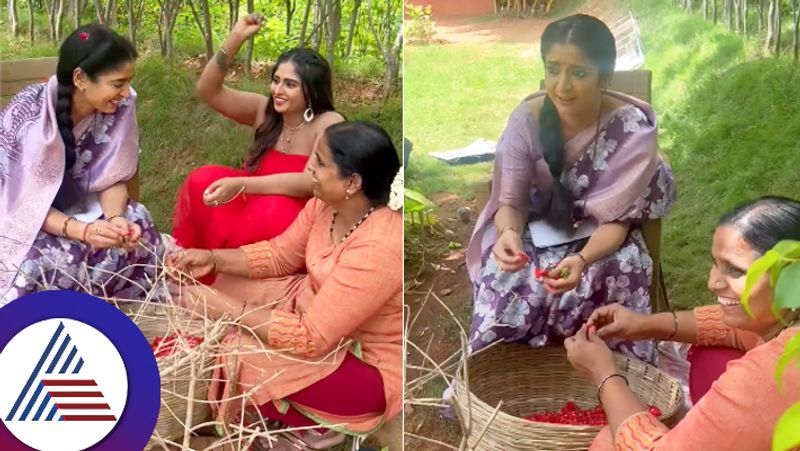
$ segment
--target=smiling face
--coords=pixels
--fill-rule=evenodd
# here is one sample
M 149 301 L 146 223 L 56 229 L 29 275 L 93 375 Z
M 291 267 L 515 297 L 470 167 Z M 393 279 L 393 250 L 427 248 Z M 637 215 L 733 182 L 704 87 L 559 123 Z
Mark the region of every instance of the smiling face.
M 96 76 L 94 81 L 91 79 L 79 69 L 76 69 L 74 73 L 74 82 L 77 88 L 81 90 L 83 99 L 96 110 L 102 113 L 111 114 L 115 112 L 120 101 L 130 96 L 130 85 L 135 73 L 135 61 L 129 61 L 113 69 L 102 73 Z
M 554 43 L 545 56 L 545 90 L 562 118 L 568 117 L 581 118 L 596 113 L 601 97 L 601 80 L 599 71 L 592 64 L 578 47 L 573 44 Z
M 319 140 L 316 149 L 311 158 L 309 169 L 312 175 L 313 189 L 313 195 L 329 205 L 335 205 L 345 200 L 349 188 L 353 193 L 352 181 L 352 177 L 342 178 L 339 169 L 334 160 L 326 139 L 322 136 Z
M 270 91 L 274 105 L 275 111 L 281 114 L 292 113 L 296 114 L 304 112 L 307 107 L 307 102 L 303 90 L 301 79 L 296 70 L 293 62 L 287 61 L 279 65 L 276 69 L 270 84 Z
M 761 255 L 751 247 L 734 227 L 724 225 L 717 228 L 714 234 L 712 248 L 713 265 L 710 271 L 708 282 L 708 287 L 717 297 L 717 301 L 722 305 L 723 315 L 722 320 L 726 325 L 751 331 L 757 333 L 762 333 L 778 322 L 771 312 L 773 298 L 773 292 L 768 282 L 768 275 L 763 276 L 752 289 L 749 298 L 749 305 L 754 317 L 748 316 L 741 304 L 741 299 L 745 286 L 747 270 Z

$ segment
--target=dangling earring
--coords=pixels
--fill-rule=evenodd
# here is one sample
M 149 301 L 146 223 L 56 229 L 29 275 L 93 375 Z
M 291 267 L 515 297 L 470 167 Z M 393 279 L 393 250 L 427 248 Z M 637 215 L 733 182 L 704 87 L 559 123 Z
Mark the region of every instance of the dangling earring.
M 350 199 L 350 194 L 352 193 L 348 190 L 346 190 L 346 195 L 345 199 L 348 200 Z
M 305 110 L 303 115 L 305 122 L 311 122 L 314 118 L 315 117 L 314 112 L 311 106 L 311 104 L 309 101 L 307 109 Z

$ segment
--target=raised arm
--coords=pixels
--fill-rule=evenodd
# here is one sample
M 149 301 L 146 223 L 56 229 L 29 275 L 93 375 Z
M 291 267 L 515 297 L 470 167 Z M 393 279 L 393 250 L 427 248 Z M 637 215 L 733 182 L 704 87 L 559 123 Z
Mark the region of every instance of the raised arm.
M 240 19 L 213 59 L 208 62 L 197 83 L 197 90 L 200 97 L 213 108 L 224 116 L 242 124 L 255 127 L 263 120 L 263 114 L 266 109 L 268 98 L 260 94 L 232 89 L 223 84 L 225 76 L 235 56 L 242 44 L 259 31 L 263 22 L 263 16 L 250 14 Z

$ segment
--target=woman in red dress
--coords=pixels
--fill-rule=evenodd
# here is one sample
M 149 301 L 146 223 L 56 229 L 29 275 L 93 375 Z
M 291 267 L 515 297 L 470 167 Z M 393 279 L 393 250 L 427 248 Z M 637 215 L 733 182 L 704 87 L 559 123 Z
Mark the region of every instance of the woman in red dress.
M 219 166 L 204 166 L 192 171 L 178 193 L 173 222 L 173 234 L 179 246 L 187 248 L 236 248 L 243 245 L 270 239 L 282 233 L 294 220 L 312 194 L 312 180 L 305 167 L 317 140 L 328 126 L 343 121 L 343 117 L 334 111 L 330 67 L 326 60 L 315 51 L 301 48 L 290 50 L 280 56 L 272 71 L 269 96 L 231 89 L 223 84 L 229 65 L 242 44 L 260 30 L 264 18 L 258 15 L 248 15 L 239 20 L 213 60 L 207 64 L 197 84 L 198 93 L 203 100 L 223 115 L 239 123 L 254 127 L 254 140 L 242 169 Z

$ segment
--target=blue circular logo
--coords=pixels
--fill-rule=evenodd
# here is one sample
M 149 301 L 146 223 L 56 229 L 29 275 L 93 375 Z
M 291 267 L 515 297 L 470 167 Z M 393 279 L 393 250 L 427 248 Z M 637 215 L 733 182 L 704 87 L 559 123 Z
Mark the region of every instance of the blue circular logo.
M 143 450 L 155 427 L 160 407 L 160 380 L 158 366 L 148 341 L 133 321 L 112 305 L 87 294 L 68 291 L 46 291 L 25 296 L 0 308 L 0 373 L 4 382 L 0 385 L 0 441 L 4 450 L 93 450 Z

